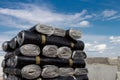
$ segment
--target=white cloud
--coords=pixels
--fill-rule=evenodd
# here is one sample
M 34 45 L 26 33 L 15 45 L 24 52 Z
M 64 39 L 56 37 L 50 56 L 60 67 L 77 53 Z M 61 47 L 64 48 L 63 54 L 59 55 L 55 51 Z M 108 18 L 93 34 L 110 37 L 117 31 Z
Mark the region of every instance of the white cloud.
M 118 12 L 114 10 L 106 10 L 102 12 L 103 17 L 109 17 L 113 16 Z
M 86 50 L 92 52 L 104 53 L 102 52 L 107 49 L 107 45 L 105 44 L 98 44 L 92 43 L 94 44 L 90 43 L 86 43 L 85 46 L 86 44 Z
M 108 20 L 112 20 L 119 19 L 120 17 L 120 15 L 117 15 L 113 16 L 107 19 Z
M 90 25 L 89 21 L 82 21 L 78 24 L 80 24 L 80 26 L 85 27 Z
M 27 8 L 26 5 L 20 5 L 23 7 L 25 8 L 23 9 L 24 8 L 20 9 L 14 9 L 4 8 L 0 8 L 0 15 L 2 16 L 0 20 L 1 21 L 0 24 L 8 25 L 9 23 L 9 25 L 14 27 L 21 28 L 21 27 L 24 28 L 30 25 L 31 25 L 35 24 L 34 25 L 38 23 L 43 23 L 51 25 L 61 27 L 59 26 L 76 27 L 81 27 L 81 25 L 85 27 L 85 26 L 89 24 L 91 22 L 88 22 L 88 21 L 81 24 L 81 21 L 88 20 L 86 19 L 92 18 L 92 15 L 88 15 L 87 10 L 82 10 L 82 11 L 78 13 L 70 14 L 69 13 L 67 14 L 57 13 L 51 10 L 52 9 L 48 9 L 41 7 L 40 7 L 33 5 L 28 5 L 30 6 L 29 8 L 27 4 Z M 24 24 L 25 26 L 22 25 Z M 8 19 L 9 17 L 9 21 Z
M 110 38 L 110 42 L 118 44 L 120 44 L 120 36 L 110 36 L 109 40 Z
M 84 41 L 85 45 L 85 51 L 89 58 L 90 57 L 97 57 L 95 56 L 99 57 L 97 56 L 102 57 L 115 57 L 120 56 L 120 51 L 119 53 L 120 49 L 120 45 L 117 43 L 113 44 L 115 43 L 111 42 L 111 39 L 114 39 L 115 35 L 113 38 L 112 36 L 110 40 L 110 36 L 96 35 L 89 35 L 83 34 L 83 36 L 81 40 Z

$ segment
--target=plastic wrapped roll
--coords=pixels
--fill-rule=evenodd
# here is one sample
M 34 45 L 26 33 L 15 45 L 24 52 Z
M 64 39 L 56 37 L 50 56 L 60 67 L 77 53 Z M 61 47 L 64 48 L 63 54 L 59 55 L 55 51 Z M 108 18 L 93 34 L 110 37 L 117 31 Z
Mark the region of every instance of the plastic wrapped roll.
M 7 52 L 4 57 L 5 59 L 6 60 L 16 55 L 20 54 L 19 50 L 18 52 L 17 50 L 17 48 L 15 51 L 11 52 Z M 15 52 L 16 52 L 16 53 L 15 54 Z
M 86 59 L 87 57 L 86 53 L 83 51 L 78 50 L 74 51 L 72 55 L 72 59 L 80 59 L 81 58 Z
M 21 75 L 21 73 L 20 69 L 14 68 L 8 67 L 10 68 L 4 68 L 3 71 L 5 73 L 13 75 Z
M 11 80 L 21 80 L 21 79 L 14 75 L 11 75 Z
M 3 73 L 3 80 L 8 80 L 8 75 L 5 73 Z
M 27 31 L 23 31 L 19 33 L 17 37 L 17 38 L 19 45 L 28 44 L 32 44 L 30 43 L 35 44 L 36 44 L 40 46 L 43 45 L 49 45 L 47 44 L 51 45 L 55 45 L 59 47 L 64 46 L 70 47 L 71 48 L 75 50 L 83 50 L 84 48 L 84 43 L 82 41 L 78 41 L 75 43 L 72 42 L 63 37 L 53 36 L 48 36 L 37 34 L 31 33 Z
M 41 36 L 37 34 L 26 31 L 22 31 L 18 34 L 17 39 L 17 41 L 20 46 L 24 44 L 35 44 L 40 45 L 42 41 L 42 36 Z M 44 35 L 44 37 L 45 37 L 45 36 Z
M 10 41 L 5 41 L 2 45 L 2 49 L 5 51 L 13 51 L 13 50 L 10 46 L 10 44 L 9 46 Z
M 5 58 L 3 61 L 2 59 L 2 63 L 1 65 L 4 69 L 6 67 L 6 63 Z
M 60 76 L 70 76 L 74 75 L 74 69 L 72 68 L 59 68 L 59 72 Z
M 8 59 L 6 61 L 6 66 L 10 67 L 11 65 L 11 61 L 12 60 Z
M 40 33 L 49 35 L 53 34 L 54 30 L 55 29 L 51 26 L 49 26 L 42 24 L 38 24 L 38 26 L 37 24 L 35 28 L 36 30 L 36 31 Z
M 42 54 L 47 57 L 56 57 L 57 55 L 57 53 L 58 47 L 54 45 L 48 45 L 44 46 L 44 47 L 42 51 Z
M 20 49 L 21 54 L 27 56 L 36 56 L 40 54 L 40 50 L 39 46 L 32 44 L 28 44 L 21 46 Z
M 15 64 L 14 67 L 17 66 L 21 66 L 31 64 L 45 65 L 55 65 L 61 67 L 73 67 L 77 68 L 75 67 L 84 68 L 86 64 L 85 63 L 84 59 L 76 60 L 69 59 L 65 59 L 61 58 L 62 59 L 56 58 L 58 59 L 54 58 L 40 58 L 39 56 L 35 57 L 25 57 L 21 56 L 23 57 L 17 56 L 15 56 L 14 59 L 15 62 L 13 63 Z
M 24 44 L 26 45 L 22 45 L 19 49 L 18 47 L 15 51 L 11 52 L 9 52 L 5 55 L 5 59 L 9 58 L 13 56 L 18 55 L 31 56 L 38 56 L 40 54 L 40 50 L 39 46 L 32 44 Z
M 10 67 L 15 67 L 15 61 L 14 57 L 15 56 L 11 57 L 10 58 L 6 60 L 5 66 Z
M 71 57 L 72 52 L 70 48 L 68 47 L 60 47 L 57 52 L 57 56 L 60 58 L 63 58 L 70 59 Z
M 67 30 L 66 33 L 66 37 L 71 40 L 74 40 L 76 42 L 77 39 L 81 38 L 82 34 L 82 32 L 78 30 L 69 29 L 71 30 Z
M 12 80 L 22 80 L 24 79 L 18 77 L 14 75 L 12 75 L 12 79 L 13 78 Z
M 57 66 L 51 65 L 45 65 L 42 71 L 41 77 L 42 76 L 44 78 L 54 78 L 59 76 L 59 68 Z
M 87 75 L 88 73 L 88 69 L 86 68 L 76 68 L 74 74 L 75 75 Z
M 75 76 L 75 79 L 78 80 L 89 80 L 87 75 L 82 75 L 78 76 Z
M 8 78 L 7 80 L 12 80 L 12 74 L 11 76 L 9 73 Z
M 27 79 L 34 79 L 40 76 L 41 72 L 41 68 L 37 65 L 32 64 L 30 65 L 24 66 L 21 70 L 16 68 L 5 68 L 3 71 L 6 73 L 13 75 L 17 75 Z
M 21 72 L 22 76 L 23 77 L 27 79 L 33 79 L 39 77 L 41 73 L 41 68 L 37 65 L 31 64 L 33 65 L 28 65 L 22 68 Z
M 18 47 L 17 38 L 15 37 L 10 41 L 9 45 L 12 49 L 16 49 Z
M 66 31 L 62 29 L 58 28 L 54 28 L 54 32 L 53 35 L 64 37 L 65 37 L 66 33 Z

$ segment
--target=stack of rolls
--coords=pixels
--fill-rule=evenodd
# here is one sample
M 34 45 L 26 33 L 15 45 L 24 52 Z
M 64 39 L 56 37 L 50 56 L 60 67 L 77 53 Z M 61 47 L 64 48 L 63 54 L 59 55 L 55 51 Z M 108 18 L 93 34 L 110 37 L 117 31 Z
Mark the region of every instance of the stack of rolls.
M 88 80 L 87 73 L 88 75 L 88 71 L 86 67 L 86 63 L 85 61 L 86 57 L 87 57 L 85 52 L 84 51 L 84 42 L 79 39 L 80 37 L 81 39 L 81 31 L 77 30 L 69 29 L 70 30 L 65 30 L 58 28 L 54 28 L 54 27 L 42 24 L 38 24 L 28 30 L 24 30 L 18 33 L 14 38 L 9 41 L 5 41 L 2 46 L 3 49 L 6 53 L 2 62 L 3 72 L 3 80 Z

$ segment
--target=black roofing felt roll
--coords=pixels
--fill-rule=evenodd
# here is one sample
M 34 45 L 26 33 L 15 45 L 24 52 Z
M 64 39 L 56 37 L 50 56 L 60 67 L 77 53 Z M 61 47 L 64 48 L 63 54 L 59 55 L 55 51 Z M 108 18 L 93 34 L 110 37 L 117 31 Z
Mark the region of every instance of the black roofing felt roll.
M 12 58 L 14 57 L 11 57 L 7 59 L 5 64 L 7 68 L 8 67 L 13 67 L 14 66 L 14 62 Z
M 26 31 L 22 31 L 18 34 L 17 39 L 18 43 L 20 46 L 24 44 L 35 44 L 40 45 L 42 41 L 42 39 L 40 35 L 36 34 Z
M 10 47 L 10 41 L 5 41 L 2 45 L 2 47 L 3 51 L 8 52 L 15 50 Z
M 4 73 L 3 72 L 2 78 L 3 76 L 3 80 L 8 80 L 8 74 Z
M 17 40 L 16 35 L 15 37 L 11 39 L 9 44 L 12 49 L 15 49 L 19 46 Z
M 5 68 L 4 67 L 3 72 L 6 73 L 14 75 L 21 75 L 21 70 L 16 68 Z
M 72 41 L 65 39 L 67 38 L 62 37 L 52 36 L 48 36 L 37 34 L 31 33 L 27 31 L 24 31 L 19 33 L 17 39 L 18 37 L 18 41 L 19 45 L 27 44 L 31 44 L 32 42 L 32 44 L 43 45 L 57 45 L 59 47 L 63 46 L 67 46 L 73 49 L 78 50 L 83 50 L 84 49 L 84 45 L 83 41 L 79 41 L 81 40 L 77 41 L 77 43 L 73 43 Z
M 7 52 L 4 57 L 5 59 L 6 60 L 13 56 L 18 55 L 19 55 L 19 53 L 14 53 L 14 51 L 12 52 Z M 15 50 L 16 52 L 17 52 L 17 50 Z M 19 52 L 20 51 L 18 51 L 18 52 Z
M 23 77 L 27 79 L 34 79 L 40 76 L 41 72 L 41 68 L 37 65 L 32 64 L 30 65 L 25 66 L 21 69 L 15 68 L 7 68 L 3 69 L 3 72 L 6 73 L 13 75 L 17 75 Z
M 3 59 L 1 65 L 1 67 L 5 68 L 6 66 L 6 61 L 7 60 Z
M 16 49 L 14 52 L 10 52 L 6 53 L 5 57 L 4 55 L 5 60 L 6 60 L 12 57 L 17 56 L 23 56 L 19 50 L 20 49 Z
M 13 38 L 9 41 L 5 41 L 2 45 L 3 50 L 7 52 L 14 51 L 14 49 L 15 49 L 19 46 L 17 42 L 17 38 L 15 37 Z
M 72 55 L 72 59 L 80 59 L 81 58 L 86 59 L 87 57 L 86 53 L 84 51 L 78 50 L 74 50 L 76 51 L 73 51 Z
M 17 77 L 19 76 L 9 74 L 8 75 L 7 79 L 2 79 L 5 80 L 25 80 L 22 78 Z
M 70 30 L 66 30 L 66 35 L 64 36 L 68 39 L 74 41 L 72 42 L 77 42 L 77 39 L 81 38 L 82 32 L 81 31 L 69 29 Z
M 62 46 L 66 46 L 76 50 L 83 50 L 84 49 L 84 45 L 83 41 L 79 41 L 81 40 L 77 41 L 77 43 L 73 43 L 72 41 L 65 39 L 67 38 L 53 36 L 48 36 L 47 35 L 45 44 L 49 44 L 56 45 L 60 47 Z
M 19 66 L 21 66 L 31 64 L 37 64 L 42 66 L 45 65 L 55 65 L 61 67 L 70 67 L 79 68 L 83 68 L 87 65 L 86 64 L 84 59 L 74 60 L 70 59 L 56 58 L 40 58 L 39 56 L 33 57 L 25 57 L 21 56 L 23 57 L 19 56 L 14 56 L 16 57 L 12 58 L 13 60 L 11 61 L 14 61 L 14 67 Z
M 16 55 L 30 56 L 36 56 L 40 54 L 40 47 L 36 45 L 32 44 L 24 44 L 26 45 L 22 45 L 19 49 L 18 47 L 15 51 L 11 52 L 9 52 L 5 55 L 5 59 L 9 58 Z
M 27 30 L 28 31 L 34 33 L 38 33 L 35 28 L 37 25 L 34 25 L 34 26 Z

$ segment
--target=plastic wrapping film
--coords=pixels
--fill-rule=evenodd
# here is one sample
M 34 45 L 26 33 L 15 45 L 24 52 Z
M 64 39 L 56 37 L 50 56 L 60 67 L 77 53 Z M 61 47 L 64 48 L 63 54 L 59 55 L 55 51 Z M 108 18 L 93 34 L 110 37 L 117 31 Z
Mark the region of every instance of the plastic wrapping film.
M 21 54 L 27 56 L 36 56 L 40 54 L 40 47 L 36 45 L 32 44 L 28 44 L 21 46 L 20 49 Z
M 53 65 L 45 65 L 42 70 L 41 76 L 44 78 L 54 78 L 59 76 L 59 68 L 57 66 Z
M 27 79 L 33 79 L 39 77 L 41 73 L 41 69 L 38 65 L 32 64 L 33 65 L 28 65 L 22 68 L 21 72 L 22 76 L 23 77 Z
M 66 33 L 66 38 L 73 41 L 73 42 L 77 42 L 77 39 L 81 38 L 82 32 L 77 30 L 69 29 L 71 30 L 67 30 Z
M 60 47 L 57 51 L 57 56 L 60 58 L 70 59 L 72 54 L 72 50 L 68 47 Z
M 57 53 L 58 47 L 55 45 L 47 45 L 43 47 L 42 54 L 47 57 L 57 57 Z

